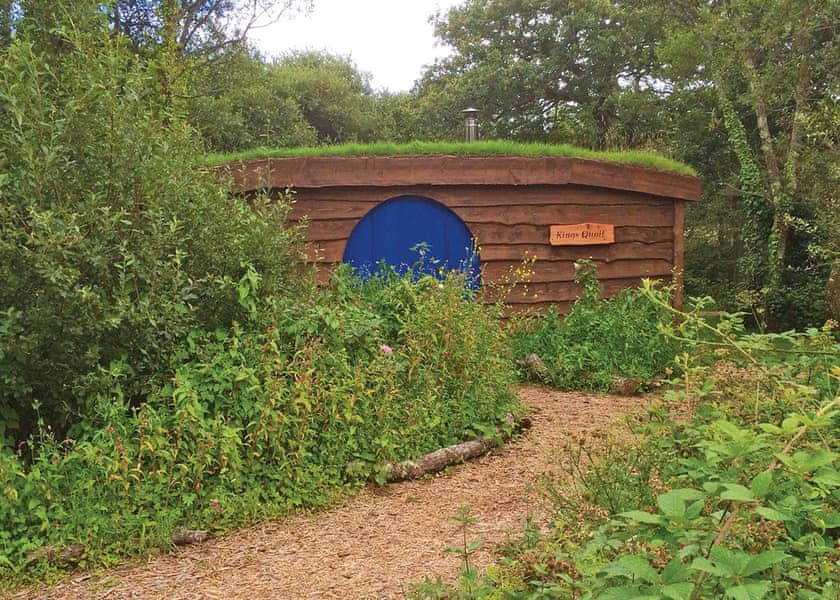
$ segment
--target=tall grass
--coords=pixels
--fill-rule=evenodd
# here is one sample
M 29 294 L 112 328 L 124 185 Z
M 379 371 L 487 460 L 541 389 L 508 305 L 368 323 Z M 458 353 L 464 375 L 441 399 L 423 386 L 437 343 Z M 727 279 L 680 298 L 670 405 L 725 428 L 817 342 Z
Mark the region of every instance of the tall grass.
M 696 175 L 696 171 L 689 166 L 653 153 L 636 151 L 614 152 L 596 151 L 579 148 L 564 144 L 530 144 L 498 140 L 469 143 L 439 142 L 377 143 L 367 144 L 354 143 L 302 148 L 259 148 L 237 153 L 207 155 L 206 164 L 213 165 L 250 159 L 316 156 L 372 156 L 429 155 L 486 156 L 492 155 L 515 156 L 547 156 L 585 159 L 639 166 L 684 175 Z

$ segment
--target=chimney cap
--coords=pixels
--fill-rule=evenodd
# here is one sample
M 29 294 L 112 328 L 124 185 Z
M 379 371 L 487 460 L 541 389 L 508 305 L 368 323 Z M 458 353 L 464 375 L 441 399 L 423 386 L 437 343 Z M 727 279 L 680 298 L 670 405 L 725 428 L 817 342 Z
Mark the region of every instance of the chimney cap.
M 476 108 L 469 107 L 464 109 L 461 112 L 469 116 L 478 114 L 480 111 L 480 109 Z

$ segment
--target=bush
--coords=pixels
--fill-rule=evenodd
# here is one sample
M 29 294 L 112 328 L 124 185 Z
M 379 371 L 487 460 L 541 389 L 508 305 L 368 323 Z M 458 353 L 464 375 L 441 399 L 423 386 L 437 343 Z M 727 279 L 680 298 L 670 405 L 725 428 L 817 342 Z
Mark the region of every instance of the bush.
M 463 279 L 453 276 L 442 281 L 427 276 L 415 282 L 409 274 L 364 283 L 342 267 L 328 289 L 291 304 L 280 299 L 271 307 L 253 312 L 240 325 L 212 331 L 194 330 L 169 361 L 172 380 L 156 385 L 140 403 L 132 407 L 122 389 L 125 366 L 116 362 L 107 374 L 111 388 L 92 399 L 88 416 L 73 428 L 73 437 L 62 439 L 41 422 L 38 434 L 16 451 L 6 447 L 0 454 L 0 558 L 0 581 L 17 582 L 49 573 L 62 549 L 74 543 L 85 547 L 84 564 L 97 565 L 156 547 L 168 548 L 173 532 L 180 528 L 220 531 L 257 519 L 326 504 L 347 485 L 379 476 L 385 463 L 409 458 L 482 434 L 494 435 L 508 412 L 519 411 L 513 388 L 514 377 L 498 313 L 464 297 Z M 253 271 L 238 283 L 238 293 L 247 300 L 258 281 Z
M 511 344 L 519 364 L 524 365 L 522 376 L 536 377 L 560 389 L 606 391 L 630 387 L 627 391 L 632 393 L 672 366 L 681 346 L 662 332 L 671 326 L 673 318 L 671 311 L 650 299 L 647 294 L 639 290 L 627 289 L 608 299 L 600 299 L 600 288 L 592 262 L 581 261 L 575 281 L 583 287 L 583 294 L 573 305 L 568 315 L 562 318 L 552 309 L 540 316 L 516 325 Z M 668 301 L 672 290 L 648 287 L 657 299 Z M 532 354 L 538 355 L 545 369 L 534 370 L 526 358 Z
M 261 274 L 260 296 L 288 293 L 300 284 L 299 231 L 283 227 L 286 205 L 251 207 L 227 194 L 224 186 L 196 162 L 198 151 L 192 131 L 155 99 L 155 84 L 147 65 L 126 50 L 102 22 L 83 33 L 73 28 L 70 17 L 50 31 L 62 49 L 59 53 L 39 49 L 28 30 L 20 31 L 2 55 L 0 82 L 0 306 L 0 439 L 11 432 L 23 439 L 35 424 L 34 404 L 45 422 L 61 432 L 88 412 L 83 399 L 107 392 L 107 365 L 122 364 L 120 387 L 127 399 L 134 404 L 172 375 L 167 362 L 193 328 L 226 327 L 246 314 L 238 301 L 236 284 L 246 271 L 246 258 Z

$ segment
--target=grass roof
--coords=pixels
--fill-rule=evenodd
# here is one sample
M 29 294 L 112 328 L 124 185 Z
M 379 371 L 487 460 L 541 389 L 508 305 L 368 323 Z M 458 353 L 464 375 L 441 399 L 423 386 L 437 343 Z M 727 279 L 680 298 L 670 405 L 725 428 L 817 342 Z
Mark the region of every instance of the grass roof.
M 551 156 L 586 159 L 639 166 L 679 174 L 696 176 L 696 171 L 689 166 L 654 153 L 641 151 L 603 152 L 578 148 L 564 144 L 531 144 L 503 141 L 478 141 L 473 143 L 433 142 L 386 143 L 328 145 L 316 147 L 267 149 L 259 148 L 236 153 L 209 155 L 206 160 L 207 164 L 214 165 L 253 159 L 320 156 L 384 156 L 407 155 L 448 155 L 471 156 L 494 155 L 523 156 Z

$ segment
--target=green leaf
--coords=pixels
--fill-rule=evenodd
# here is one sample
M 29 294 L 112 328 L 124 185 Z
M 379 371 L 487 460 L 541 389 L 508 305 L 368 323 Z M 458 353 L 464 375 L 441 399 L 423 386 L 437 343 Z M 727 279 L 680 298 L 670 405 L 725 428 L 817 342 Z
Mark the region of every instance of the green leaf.
M 661 588 L 660 593 L 667 598 L 674 600 L 689 600 L 693 588 L 693 584 L 689 582 L 681 582 L 667 585 Z
M 652 514 L 641 510 L 633 510 L 618 514 L 617 516 L 623 518 L 641 523 L 653 524 L 660 525 L 664 522 L 661 516 Z
M 772 521 L 786 521 L 793 520 L 793 518 L 790 514 L 784 513 L 772 508 L 760 506 L 755 508 L 755 512 L 766 519 Z
M 828 529 L 840 527 L 840 512 L 836 511 L 833 511 L 825 513 L 819 514 L 810 513 L 809 517 L 809 521 L 822 529 Z
M 781 551 L 771 550 L 751 557 L 741 571 L 742 576 L 747 577 L 765 570 L 771 566 L 779 563 L 789 556 L 789 555 Z
M 715 564 L 704 557 L 697 557 L 692 562 L 690 566 L 691 569 L 702 571 L 720 577 L 730 577 L 734 574 L 728 570 Z
M 678 488 L 657 496 L 657 505 L 664 515 L 670 518 L 680 518 L 684 516 L 686 511 L 686 502 L 702 499 L 705 495 L 698 490 L 687 488 Z
M 726 596 L 735 600 L 762 600 L 767 594 L 772 584 L 768 581 L 762 581 L 736 586 L 726 589 Z
M 824 487 L 830 489 L 840 487 L 840 473 L 836 468 L 830 467 L 822 467 L 812 476 L 812 481 L 819 484 Z
M 717 545 L 712 547 L 710 555 L 714 563 L 720 568 L 726 571 L 729 576 L 739 575 L 750 559 L 750 555 L 741 551 L 725 548 Z
M 639 586 L 621 586 L 619 587 L 611 587 L 602 593 L 598 594 L 597 597 L 600 600 L 657 600 L 658 597 L 644 594 L 639 590 Z
M 686 503 L 680 496 L 671 491 L 657 497 L 657 504 L 659 508 L 666 517 L 673 518 L 680 518 L 684 516 L 686 509 Z
M 683 565 L 679 557 L 673 557 L 662 571 L 661 578 L 662 582 L 668 584 L 672 584 L 684 582 L 688 579 L 689 575 L 688 569 Z
M 797 472 L 806 473 L 811 473 L 822 467 L 829 465 L 835 460 L 836 454 L 823 449 L 818 449 L 811 452 L 803 451 L 796 452 L 792 457 L 781 453 L 775 455 L 784 465 Z
M 641 580 L 650 583 L 657 582 L 659 578 L 658 572 L 651 566 L 646 558 L 640 555 L 622 555 L 617 559 L 606 565 L 600 571 L 610 577 L 623 577 L 632 581 Z
M 700 516 L 705 505 L 705 502 L 702 500 L 698 500 L 688 506 L 685 514 L 685 518 L 691 520 L 695 519 Z
M 782 432 L 787 435 L 795 433 L 799 428 L 802 424 L 801 418 L 797 416 L 791 416 L 784 419 L 782 423 Z
M 724 484 L 726 490 L 720 494 L 720 498 L 726 500 L 749 502 L 755 501 L 755 496 L 751 490 L 739 484 Z
M 750 490 L 755 497 L 764 498 L 768 493 L 772 483 L 773 475 L 772 471 L 765 470 L 754 477 L 750 485 Z

